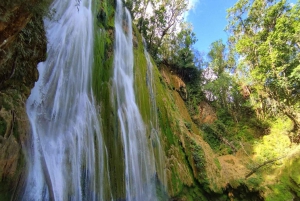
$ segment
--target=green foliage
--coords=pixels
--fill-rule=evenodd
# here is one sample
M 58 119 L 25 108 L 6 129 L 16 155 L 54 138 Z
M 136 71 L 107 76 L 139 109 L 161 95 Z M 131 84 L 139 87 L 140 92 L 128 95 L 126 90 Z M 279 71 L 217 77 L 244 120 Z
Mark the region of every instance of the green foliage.
M 155 60 L 160 62 L 166 60 L 171 60 L 174 50 L 178 53 L 176 49 L 174 49 L 174 45 L 177 41 L 188 42 L 188 40 L 182 39 L 184 38 L 179 39 L 180 35 L 176 34 L 183 28 L 183 33 L 185 29 L 186 30 L 190 30 L 182 27 L 178 29 L 183 20 L 183 14 L 187 9 L 188 4 L 187 0 L 163 0 L 165 1 L 160 0 L 156 1 L 152 0 L 126 0 L 125 5 L 130 9 L 135 23 L 140 33 L 142 34 L 146 41 L 148 49 L 150 53 Z M 182 52 L 181 54 L 186 54 Z
M 203 171 L 205 168 L 205 161 L 206 163 L 204 156 L 205 158 L 205 156 L 201 147 L 202 146 L 197 145 L 196 143 L 192 143 L 191 145 L 192 153 L 192 157 L 195 164 L 195 166 L 199 172 L 203 172 Z
M 136 13 L 135 17 L 140 16 L 139 20 L 138 27 L 142 34 L 145 38 L 147 42 L 148 47 L 150 51 L 149 51 L 154 58 L 159 58 L 157 54 L 160 51 L 162 44 L 167 45 L 164 41 L 165 37 L 173 35 L 176 28 L 182 19 L 183 15 L 187 8 L 187 1 L 177 0 L 169 0 L 165 1 L 160 1 L 156 2 L 152 1 L 147 1 L 143 4 L 144 3 L 135 5 L 141 8 L 141 5 L 145 5 L 145 9 L 141 9 L 140 15 Z M 153 12 L 149 15 L 146 14 L 146 10 L 148 6 L 152 6 Z
M 211 45 L 210 50 L 208 54 L 209 59 L 210 57 L 211 63 L 210 61 L 210 66 L 214 72 L 215 72 L 217 77 L 218 77 L 224 72 L 227 67 L 226 54 L 225 50 L 226 46 L 223 44 L 222 40 L 220 40 L 213 42 Z
M 245 143 L 252 144 L 256 142 L 256 138 L 263 134 L 270 126 L 269 124 L 263 125 L 267 128 L 262 128 L 263 123 L 253 117 L 249 121 L 246 117 L 237 123 L 238 122 L 234 122 L 231 116 L 225 113 L 222 117 L 218 115 L 218 119 L 214 123 L 209 125 L 207 124 L 202 126 L 202 130 L 204 131 L 203 136 L 204 140 L 209 144 L 214 151 L 221 155 L 230 154 L 237 149 L 241 148 L 241 145 Z M 254 121 L 254 123 L 250 121 Z
M 156 119 L 154 120 L 152 115 L 152 105 L 151 101 L 156 101 L 153 99 L 151 99 L 149 89 L 148 91 L 147 79 L 151 79 L 146 76 L 140 76 L 142 75 L 146 75 L 147 73 L 147 62 L 144 54 L 144 50 L 142 44 L 142 40 L 140 37 L 138 46 L 134 51 L 134 82 L 136 83 L 134 86 L 136 94 L 136 100 L 141 114 L 144 122 L 149 125 L 150 125 L 157 120 Z M 138 32 L 136 32 L 136 36 L 138 37 Z M 137 31 L 136 28 L 135 31 Z
M 188 96 L 186 101 L 185 102 L 190 115 L 192 116 L 200 114 L 199 113 L 199 105 L 201 101 L 205 100 L 205 96 L 203 92 L 199 86 L 200 80 L 199 78 L 198 80 L 194 79 L 196 80 L 192 83 L 188 83 L 186 86 Z
M 185 125 L 188 130 L 191 131 L 192 124 L 189 122 L 185 122 Z
M 125 196 L 124 184 L 122 180 L 125 166 L 123 156 L 122 142 L 120 137 L 117 113 L 115 105 L 115 98 L 111 92 L 113 88 L 111 78 L 113 74 L 113 54 L 114 42 L 113 44 L 114 36 L 114 5 L 112 1 L 106 0 L 94 2 L 94 12 L 97 18 L 95 18 L 94 41 L 94 58 L 92 78 L 92 88 L 95 96 L 97 107 L 98 108 L 102 127 L 103 138 L 104 142 L 107 146 L 106 158 L 112 158 L 115 160 L 108 160 L 108 163 L 103 171 L 106 171 L 107 178 L 104 178 L 104 183 L 110 183 L 106 190 L 107 192 L 112 191 L 112 195 L 119 198 Z M 104 200 L 112 199 L 110 193 L 105 193 L 108 197 Z
M 256 142 L 253 150 L 256 155 L 256 160 L 260 163 L 264 162 L 265 161 L 280 157 L 284 155 L 288 154 L 289 150 L 290 142 L 288 136 L 277 133 L 272 132 L 271 134 L 264 136 L 262 140 Z M 278 164 L 276 163 L 273 165 L 281 165 L 280 161 Z
M 227 48 L 220 39 L 211 44 L 211 48 L 208 54 L 209 59 L 208 68 L 205 69 L 202 75 L 202 79 L 204 82 L 204 86 L 201 88 L 205 91 L 206 97 L 214 105 L 218 112 L 218 117 L 219 115 L 223 122 L 230 121 L 238 121 L 244 113 L 243 106 L 245 99 L 242 95 L 240 85 L 232 72 L 236 65 L 233 57 L 231 52 L 227 50 Z
M 110 83 L 110 77 L 112 76 L 113 52 L 113 36 L 111 33 L 113 32 L 114 12 L 113 4 L 106 1 L 99 1 L 95 2 L 95 7 L 96 11 L 95 12 L 97 17 L 95 21 L 95 27 L 94 54 L 96 55 L 94 58 L 94 63 L 92 85 L 95 96 L 97 101 L 100 101 L 102 96 L 106 97 L 104 100 L 108 109 L 109 101 L 109 91 L 108 91 Z
M 288 186 L 285 185 L 285 184 L 277 183 L 279 184 L 271 185 L 269 187 L 273 193 L 271 195 L 267 196 L 265 200 L 268 201 L 276 201 L 289 200 L 293 200 L 294 196 L 289 190 Z
M 194 95 L 201 96 L 201 93 L 199 89 L 200 81 L 200 71 L 196 67 L 197 64 L 195 58 L 194 51 L 192 47 L 196 40 L 195 34 L 193 33 L 191 25 L 182 21 L 183 17 L 183 14 L 187 9 L 188 2 L 179 0 L 173 1 L 170 0 L 166 1 L 140 0 L 126 0 L 125 5 L 130 9 L 135 23 L 139 31 L 143 36 L 147 44 L 147 48 L 152 57 L 158 63 L 163 63 L 172 68 L 172 70 L 178 74 L 188 86 L 191 95 L 187 96 L 191 97 Z M 194 112 L 197 103 L 199 103 L 201 97 L 197 98 L 189 99 L 190 108 L 194 107 Z M 149 10 L 153 10 L 150 13 Z
M 174 137 L 175 137 L 172 131 L 171 127 L 171 123 L 169 119 L 167 111 L 165 107 L 159 107 L 161 106 L 159 102 L 158 104 L 159 108 L 158 112 L 159 122 L 160 127 L 162 130 L 162 134 L 163 132 L 167 139 L 167 147 L 164 147 L 168 149 L 171 145 L 174 145 L 176 141 L 175 141 Z
M 281 173 L 276 175 L 276 180 L 272 182 L 267 182 L 267 185 L 265 191 L 268 190 L 266 194 L 266 199 L 264 199 L 270 201 L 273 200 L 277 201 L 284 200 L 295 200 L 299 199 L 300 195 L 300 190 L 299 183 L 300 185 L 299 173 L 299 169 L 300 161 L 298 156 L 293 156 L 295 157 L 290 158 L 283 162 L 285 164 L 284 165 L 280 171 L 280 172 Z
M 104 29 L 112 29 L 114 26 L 114 14 L 115 10 L 114 9 L 114 3 L 107 0 L 103 0 L 105 1 L 96 1 L 94 6 L 96 11 L 96 25 L 101 28 Z
M 19 91 L 25 94 L 29 94 L 30 90 L 26 86 L 32 87 L 31 86 L 36 80 L 38 75 L 36 67 L 37 63 L 44 60 L 46 55 L 46 38 L 43 23 L 42 16 L 34 15 L 29 21 L 23 29 L 17 34 L 13 43 L 6 50 L 2 52 L 7 59 L 0 67 L 1 90 L 8 87 L 17 89 Z
M 34 15 L 45 16 L 51 17 L 55 11 L 47 9 L 52 1 L 50 0 L 42 0 L 38 1 L 30 0 L 23 1 L 25 0 L 14 0 L 12 1 L 1 1 L 0 4 L 0 13 L 1 13 L 0 17 L 0 21 L 4 22 L 8 22 L 15 17 L 16 13 L 12 12 L 17 8 L 20 8 L 21 11 L 29 13 Z
M 267 121 L 256 119 L 258 118 L 251 117 L 253 118 L 250 118 L 248 122 L 245 122 L 248 126 L 252 126 L 251 127 L 256 129 L 261 135 L 266 134 L 269 132 L 270 125 Z
M 202 128 L 203 132 L 204 130 L 203 138 L 210 146 L 213 150 L 217 151 L 219 150 L 221 146 L 221 142 L 219 138 L 218 139 L 214 132 L 214 131 L 210 126 L 206 125 L 205 124 Z
M 223 169 L 222 168 L 220 163 L 218 159 L 219 158 L 214 158 L 214 162 L 219 170 Z
M 106 84 L 108 83 L 110 78 L 112 74 L 112 68 L 111 68 L 113 61 L 112 51 L 113 44 L 112 43 L 110 37 L 105 30 L 99 29 L 95 31 L 95 40 L 94 49 L 95 55 L 97 55 L 94 60 L 93 77 L 92 82 L 93 90 L 97 100 L 100 100 L 102 95 L 106 93 L 105 87 L 106 88 L 107 88 Z
M 255 176 L 257 177 L 251 177 L 246 180 L 246 182 L 247 186 L 251 189 L 259 189 L 259 186 L 260 188 L 262 181 L 263 183 L 263 178 L 259 176 Z
M 210 145 L 214 150 L 221 154 L 225 154 L 232 153 L 233 149 L 227 143 L 223 143 L 221 139 L 231 141 L 237 146 L 239 146 L 237 142 L 241 139 L 245 138 L 248 134 L 246 130 L 238 130 L 235 128 L 239 126 L 238 122 L 242 120 L 246 114 L 249 119 L 249 112 L 245 112 L 249 108 L 243 106 L 246 100 L 242 97 L 241 90 L 234 77 L 230 72 L 235 63 L 232 59 L 230 54 L 227 50 L 225 45 L 219 40 L 211 44 L 211 48 L 208 54 L 210 61 L 206 64 L 207 68 L 203 71 L 201 80 L 204 84 L 200 89 L 202 92 L 202 100 L 208 99 L 210 103 L 216 110 L 217 118 L 220 120 L 211 125 L 204 125 L 202 128 L 204 132 L 203 137 Z
M 204 195 L 206 194 L 204 193 L 202 188 L 197 186 L 193 187 L 184 186 L 182 192 L 181 191 L 180 195 L 176 196 L 176 198 L 181 199 L 188 201 L 196 201 L 194 200 L 201 201 L 207 201 L 207 199 Z
M 283 174 L 281 181 L 288 181 L 288 183 L 287 183 L 291 190 L 291 191 L 295 193 L 298 198 L 300 197 L 300 178 L 298 170 L 300 163 L 299 157 L 293 160 L 295 161 L 292 161 L 291 165 L 287 167 L 288 171 L 286 171 L 286 174 Z
M 162 62 L 172 67 L 172 71 L 173 70 L 187 83 L 195 83 L 195 82 L 199 83 L 200 73 L 199 69 L 196 68 L 195 56 L 193 50 L 192 46 L 197 41 L 195 36 L 190 25 L 186 23 L 180 23 L 180 32 L 176 33 L 172 33 L 174 35 L 165 37 L 165 42 L 161 46 L 159 52 L 160 58 L 156 62 Z
M 299 0 L 292 8 L 285 0 L 277 1 L 266 1 L 262 0 L 250 1 L 239 0 L 228 12 L 229 24 L 227 29 L 232 36 L 230 40 L 232 46 L 231 49 L 236 51 L 241 59 L 237 70 L 243 69 L 248 69 L 248 83 L 251 89 L 251 103 L 261 118 L 282 114 L 287 115 L 294 123 L 295 130 L 299 129 L 299 121 L 295 118 L 296 112 L 292 106 L 299 103 L 299 92 L 300 87 L 298 77 L 295 73 L 299 71 L 300 41 L 299 37 L 300 29 L 299 30 L 300 23 L 299 19 L 300 9 L 300 5 Z
M 3 98 L 2 96 L 0 100 L 1 106 L 2 107 L 6 110 L 8 111 L 12 109 L 12 105 L 11 104 L 8 100 L 10 100 L 8 96 L 7 95 L 3 95 Z
M 197 171 L 197 175 L 196 178 L 206 192 L 210 192 L 209 184 L 206 172 L 206 163 L 205 154 L 201 146 L 194 141 L 192 139 L 190 142 L 191 156 L 195 167 Z

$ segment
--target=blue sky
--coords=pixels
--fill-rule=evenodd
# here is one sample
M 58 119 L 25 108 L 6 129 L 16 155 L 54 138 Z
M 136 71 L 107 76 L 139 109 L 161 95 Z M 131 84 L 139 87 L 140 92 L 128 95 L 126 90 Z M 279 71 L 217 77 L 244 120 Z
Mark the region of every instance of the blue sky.
M 194 8 L 190 11 L 187 17 L 188 22 L 192 23 L 196 36 L 198 40 L 195 45 L 195 47 L 198 51 L 207 53 L 209 50 L 210 44 L 215 41 L 221 39 L 222 39 L 225 44 L 227 40 L 227 34 L 224 30 L 227 24 L 226 14 L 227 15 L 226 10 L 234 5 L 238 0 L 190 0 L 194 3 Z M 292 2 L 294 3 L 298 0 L 288 0 L 288 2 Z
M 221 38 L 225 44 L 227 38 L 227 34 L 224 30 L 227 24 L 226 14 L 227 16 L 226 10 L 234 5 L 238 0 L 201 0 L 196 3 L 194 8 L 190 11 L 187 17 L 188 22 L 192 23 L 195 32 L 198 40 L 195 45 L 195 48 L 201 52 L 208 52 L 211 43 Z

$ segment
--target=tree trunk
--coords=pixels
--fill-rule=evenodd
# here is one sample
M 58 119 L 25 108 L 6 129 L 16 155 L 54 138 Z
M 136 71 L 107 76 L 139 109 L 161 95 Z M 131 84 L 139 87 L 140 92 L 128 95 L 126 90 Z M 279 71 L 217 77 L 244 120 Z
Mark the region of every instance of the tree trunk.
M 284 114 L 292 121 L 294 125 L 293 124 L 293 129 L 292 131 L 296 133 L 299 131 L 300 125 L 300 124 L 297 119 L 296 114 L 295 116 L 292 112 L 288 111 L 284 111 Z
M 266 161 L 263 163 L 252 169 L 245 177 L 246 179 L 256 172 L 257 170 L 266 165 L 272 163 L 285 157 L 287 156 L 285 155 L 274 159 L 269 159 L 271 160 Z

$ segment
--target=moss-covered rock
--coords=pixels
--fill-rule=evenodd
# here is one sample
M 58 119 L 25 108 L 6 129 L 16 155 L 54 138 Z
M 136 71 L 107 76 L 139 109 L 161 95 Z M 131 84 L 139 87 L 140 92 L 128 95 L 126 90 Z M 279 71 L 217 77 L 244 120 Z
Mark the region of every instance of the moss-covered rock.
M 102 1 L 95 1 L 95 7 L 94 12 L 95 18 L 94 35 L 95 33 L 94 54 L 94 63 L 92 81 L 92 85 L 97 104 L 100 110 L 101 121 L 103 137 L 107 150 L 107 159 L 108 163 L 105 170 L 103 170 L 108 177 L 105 183 L 111 183 L 105 186 L 112 188 L 110 189 L 105 189 L 110 193 L 106 193 L 107 197 L 106 200 L 111 200 L 111 195 L 114 200 L 121 200 L 125 198 L 124 173 L 124 166 L 122 140 L 119 131 L 117 112 L 115 108 L 115 103 L 113 91 L 113 83 L 112 79 L 113 75 L 114 45 L 114 18 L 115 6 L 113 1 L 106 0 Z
M 192 121 L 185 106 L 182 96 L 179 90 L 176 90 L 177 84 L 175 76 L 166 67 L 162 66 L 160 72 L 155 66 L 155 85 L 157 89 L 157 104 L 159 117 L 159 121 L 162 134 L 164 147 L 166 154 L 166 163 L 168 186 L 169 196 L 176 200 L 206 200 L 204 195 L 203 186 L 199 183 L 199 179 L 202 183 L 206 182 L 200 178 L 200 175 L 205 175 L 205 159 L 202 160 L 203 166 L 200 167 L 201 160 L 198 165 L 195 162 L 200 150 L 196 149 L 201 146 L 199 143 L 199 131 Z M 204 145 L 205 149 L 208 145 Z

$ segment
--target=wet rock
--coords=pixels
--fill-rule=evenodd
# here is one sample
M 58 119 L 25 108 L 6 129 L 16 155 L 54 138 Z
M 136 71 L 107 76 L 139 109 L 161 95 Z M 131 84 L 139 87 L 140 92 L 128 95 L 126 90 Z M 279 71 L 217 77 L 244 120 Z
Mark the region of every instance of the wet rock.
M 24 156 L 22 151 L 22 147 L 26 142 L 30 129 L 25 107 L 26 101 L 35 82 L 38 78 L 37 64 L 45 59 L 46 55 L 46 40 L 42 17 L 31 13 L 20 4 L 11 8 L 4 9 L 2 6 L 1 9 L 6 11 L 1 13 L 0 28 L 0 197 L 9 200 L 15 192 L 15 190 L 25 170 Z M 3 15 L 10 16 L 5 18 Z

